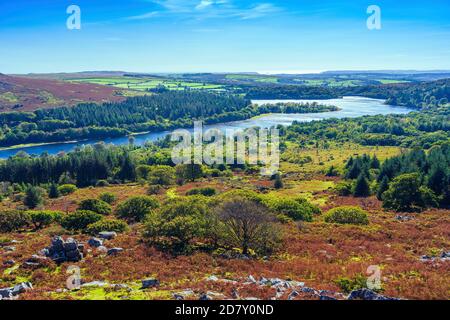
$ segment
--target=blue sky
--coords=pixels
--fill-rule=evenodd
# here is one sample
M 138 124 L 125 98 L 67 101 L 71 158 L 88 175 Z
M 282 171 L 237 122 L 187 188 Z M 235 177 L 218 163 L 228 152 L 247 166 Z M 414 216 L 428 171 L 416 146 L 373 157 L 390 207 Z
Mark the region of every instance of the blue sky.
M 450 0 L 421 1 L 385 0 L 257 0 L 253 1 L 233 0 L 38 0 L 0 1 L 0 73 L 67 72 L 93 70 L 119 70 L 141 72 L 300 72 L 329 70 L 434 69 L 450 69 Z M 367 7 L 374 4 L 381 8 L 382 30 L 370 30 L 366 27 Z M 66 29 L 67 7 L 74 4 L 81 8 L 81 30 Z

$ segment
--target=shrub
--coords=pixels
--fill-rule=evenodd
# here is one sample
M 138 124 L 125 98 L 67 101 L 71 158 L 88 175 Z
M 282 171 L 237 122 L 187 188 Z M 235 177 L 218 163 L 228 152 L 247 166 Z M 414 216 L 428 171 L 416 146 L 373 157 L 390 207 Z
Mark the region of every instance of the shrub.
M 343 196 L 348 196 L 352 194 L 352 184 L 349 182 L 344 182 L 346 181 L 338 183 L 335 187 L 335 190 L 338 195 Z
M 147 194 L 150 195 L 156 195 L 160 193 L 160 191 L 164 188 L 160 185 L 149 185 L 147 190 Z
M 85 210 L 92 211 L 99 214 L 106 215 L 110 214 L 112 211 L 111 206 L 107 203 L 101 200 L 97 199 L 87 199 L 80 202 L 78 210 Z
M 308 203 L 297 201 L 294 199 L 284 198 L 279 199 L 269 199 L 268 204 L 269 208 L 273 210 L 277 214 L 282 214 L 296 221 L 300 220 L 303 221 L 312 221 L 313 209 Z
M 109 182 L 106 180 L 98 180 L 96 183 L 96 187 L 104 187 L 109 186 Z
M 137 221 L 135 222 L 142 221 L 145 217 L 145 216 L 151 212 L 151 210 L 159 207 L 159 202 L 155 197 L 149 196 L 136 196 L 130 198 L 118 205 L 116 213 L 118 217 L 131 221 Z
M 124 221 L 120 220 L 112 219 L 110 220 L 101 220 L 91 224 L 86 228 L 86 232 L 90 234 L 95 235 L 103 231 L 115 232 L 120 233 L 125 232 L 128 228 L 128 226 Z
M 0 232 L 4 233 L 17 231 L 22 230 L 30 226 L 31 220 L 30 216 L 27 212 L 10 210 L 11 211 L 4 211 L 0 212 Z
M 48 194 L 49 198 L 54 199 L 59 197 L 60 195 L 60 191 L 59 193 L 58 186 L 54 183 L 52 183 L 49 188 L 49 192 Z
M 38 188 L 33 186 L 29 186 L 26 190 L 24 200 L 24 205 L 31 209 L 33 209 L 43 203 L 43 199 L 41 190 Z
M 175 179 L 175 169 L 172 167 L 163 165 L 160 165 L 156 166 L 152 166 L 150 171 L 147 176 L 147 180 L 148 180 L 150 184 L 157 185 L 170 185 L 174 183 Z
M 216 189 L 215 189 L 211 187 L 205 187 L 201 188 L 194 188 L 190 190 L 185 194 L 189 196 L 192 195 L 197 195 L 210 196 L 214 196 L 216 193 Z
M 397 211 L 420 211 L 429 206 L 437 206 L 436 197 L 430 189 L 421 185 L 420 183 L 419 174 L 415 173 L 408 174 L 403 174 L 396 177 L 389 185 L 389 189 L 382 194 L 383 204 L 383 208 L 390 209 Z
M 28 211 L 29 216 L 30 214 L 31 221 L 34 226 L 36 230 L 41 229 L 50 225 L 51 223 L 56 222 L 61 220 L 63 213 L 58 211 Z
M 191 198 L 185 199 L 179 198 L 163 206 L 157 211 L 151 213 L 146 220 L 144 236 L 149 239 L 150 244 L 155 245 L 162 249 L 169 249 L 174 252 L 179 253 L 186 253 L 190 247 L 190 240 L 205 236 L 207 228 L 212 226 L 208 226 L 208 209 L 205 202 L 199 199 Z
M 349 293 L 354 290 L 360 289 L 367 288 L 367 277 L 366 277 L 362 275 L 357 275 L 356 277 L 351 279 L 351 278 L 344 277 L 338 278 L 335 282 L 340 288 L 344 293 Z
M 71 184 L 65 184 L 58 187 L 59 192 L 63 195 L 67 195 L 72 193 L 76 191 L 77 189 L 77 187 L 75 185 Z
M 61 224 L 65 229 L 72 230 L 83 230 L 87 228 L 87 226 L 101 220 L 103 215 L 90 211 L 84 210 L 80 210 L 66 215 L 61 219 Z
M 332 209 L 328 211 L 325 217 L 325 221 L 329 223 L 348 224 L 363 225 L 367 225 L 369 222 L 367 213 L 362 209 L 358 207 L 350 206 L 344 206 L 342 207 L 337 207 Z
M 103 192 L 99 197 L 100 200 L 105 202 L 106 203 L 111 205 L 112 204 L 116 202 L 117 198 L 113 193 L 107 192 Z

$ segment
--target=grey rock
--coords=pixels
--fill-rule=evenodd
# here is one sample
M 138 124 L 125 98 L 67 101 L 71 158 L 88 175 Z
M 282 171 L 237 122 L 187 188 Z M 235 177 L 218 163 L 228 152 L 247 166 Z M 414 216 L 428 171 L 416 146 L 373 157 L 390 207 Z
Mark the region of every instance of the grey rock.
M 33 288 L 32 284 L 29 282 L 25 282 L 17 285 L 12 288 L 12 295 L 15 296 L 25 292 L 29 290 L 32 290 Z
M 74 238 L 69 238 L 65 242 L 62 237 L 57 236 L 52 239 L 51 246 L 41 251 L 46 256 L 50 258 L 57 263 L 62 263 L 68 261 L 73 262 L 77 262 L 79 261 L 84 257 L 79 248 L 79 244 Z
M 68 238 L 64 244 L 63 243 L 64 251 L 73 251 L 78 250 L 78 242 L 76 241 L 72 238 Z
M 247 279 L 248 281 L 252 283 L 256 283 L 256 282 L 255 278 L 251 275 L 249 275 Z
M 107 253 L 108 251 L 108 250 L 105 246 L 101 246 L 97 248 L 97 251 L 103 253 Z
M 213 276 L 208 277 L 207 280 L 207 281 L 211 281 L 215 282 L 219 280 L 217 276 L 211 275 Z
M 322 300 L 338 300 L 335 298 L 330 296 L 324 295 L 320 295 L 319 299 Z
M 175 300 L 184 300 L 184 296 L 180 295 L 181 294 L 174 293 L 173 296 Z
M 13 252 L 16 251 L 16 247 L 14 246 L 8 246 L 4 247 L 4 250 L 9 252 Z
M 8 266 L 13 266 L 15 264 L 15 260 L 10 259 L 12 260 L 7 260 L 3 262 L 3 265 Z
M 159 280 L 155 279 L 145 279 L 147 280 L 142 280 L 142 289 L 145 289 L 159 286 L 160 284 Z
M 89 246 L 97 248 L 103 245 L 103 240 L 98 238 L 92 237 L 94 238 L 90 238 L 87 243 L 88 243 Z
M 116 248 L 112 248 L 107 251 L 107 255 L 115 255 L 123 251 L 125 249 L 117 247 Z
M 18 296 L 20 294 L 33 289 L 32 284 L 29 282 L 24 282 L 10 288 L 6 288 L 0 289 L 0 300 L 3 299 L 11 299 Z
M 12 292 L 11 288 L 3 288 L 5 289 L 0 289 L 0 300 L 4 299 L 8 299 L 12 298 Z
M 288 300 L 292 300 L 296 298 L 294 297 L 296 297 L 300 294 L 298 292 L 294 290 L 294 291 L 291 292 L 288 297 Z
M 108 286 L 108 283 L 101 281 L 92 281 L 94 282 L 90 282 L 82 284 L 81 287 L 103 287 Z
M 398 300 L 400 299 L 388 297 L 379 294 L 369 289 L 359 289 L 357 290 L 353 290 L 346 299 L 351 300 Z
M 200 300 L 204 301 L 208 300 L 212 300 L 212 298 L 205 293 L 201 293 L 203 294 L 200 294 L 199 299 Z
M 317 291 L 315 289 L 307 287 L 303 287 L 302 289 L 301 287 L 301 291 L 305 293 L 313 294 L 317 294 Z
M 103 231 L 98 234 L 98 237 L 103 239 L 110 240 L 114 239 L 117 235 L 117 233 L 115 232 Z

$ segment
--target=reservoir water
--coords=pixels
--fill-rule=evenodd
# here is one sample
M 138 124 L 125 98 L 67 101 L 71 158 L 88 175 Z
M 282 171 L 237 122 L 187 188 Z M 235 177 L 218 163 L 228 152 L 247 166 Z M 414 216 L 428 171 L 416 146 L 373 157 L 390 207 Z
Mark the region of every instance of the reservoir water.
M 278 125 L 290 125 L 294 121 L 304 122 L 334 118 L 358 117 L 368 115 L 405 114 L 414 110 L 403 107 L 386 105 L 383 100 L 360 97 L 345 97 L 341 99 L 315 100 L 253 100 L 252 102 L 259 105 L 269 103 L 273 104 L 280 102 L 317 102 L 321 104 L 334 105 L 342 110 L 332 112 L 297 114 L 269 114 L 245 120 L 204 126 L 204 130 L 211 128 L 226 129 L 244 129 L 257 126 L 267 128 Z M 94 140 L 87 140 L 78 142 L 58 143 L 34 146 L 5 149 L 0 151 L 0 158 L 7 158 L 15 154 L 20 151 L 24 151 L 31 155 L 39 155 L 44 152 L 51 154 L 56 154 L 60 152 L 69 152 L 78 146 L 92 144 L 102 141 L 118 145 L 129 144 L 129 137 L 117 137 L 108 139 Z M 148 141 L 155 141 L 165 136 L 171 132 L 164 131 L 162 132 L 157 132 L 138 134 L 134 136 L 136 145 L 142 145 Z

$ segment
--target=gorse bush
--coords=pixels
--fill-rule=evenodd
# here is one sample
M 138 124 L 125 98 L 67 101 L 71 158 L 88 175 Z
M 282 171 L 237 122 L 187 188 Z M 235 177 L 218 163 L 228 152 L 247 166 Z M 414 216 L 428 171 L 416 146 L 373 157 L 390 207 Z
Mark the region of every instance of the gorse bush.
M 99 221 L 104 217 L 97 213 L 90 211 L 84 210 L 80 210 L 66 215 L 61 219 L 61 226 L 69 230 L 82 230 L 86 229 L 89 225 Z
M 411 173 L 409 174 L 405 174 L 395 177 L 389 185 L 388 189 L 382 194 L 383 204 L 383 208 L 399 211 L 420 211 L 429 206 L 438 206 L 438 199 L 431 189 L 425 186 L 421 186 L 419 176 L 417 173 Z
M 348 196 L 352 194 L 352 184 L 351 182 L 343 181 L 344 182 L 339 182 L 334 188 L 337 194 L 341 196 Z
M 75 185 L 71 184 L 65 184 L 58 187 L 58 189 L 59 193 L 63 195 L 67 195 L 72 193 L 76 191 L 77 189 L 77 187 Z
M 159 201 L 155 197 L 151 196 L 136 196 L 130 198 L 123 202 L 119 204 L 116 211 L 116 215 L 120 218 L 122 218 L 132 222 L 137 222 L 141 221 L 154 209 L 159 208 Z
M 86 210 L 95 212 L 103 215 L 107 215 L 111 213 L 112 209 L 110 205 L 104 201 L 97 199 L 87 199 L 82 201 L 81 201 L 79 205 L 79 210 Z
M 35 229 L 41 229 L 48 226 L 52 223 L 61 221 L 61 219 L 63 215 L 63 213 L 59 211 L 29 211 L 27 212 L 30 216 L 31 221 Z
M 0 232 L 4 233 L 18 231 L 28 228 L 31 224 L 31 220 L 30 216 L 27 212 L 23 211 L 13 210 L 8 211 L 4 211 L 0 212 Z
M 178 253 L 185 253 L 189 251 L 192 239 L 205 236 L 208 225 L 208 208 L 205 202 L 198 198 L 179 198 L 163 205 L 160 209 L 153 212 L 146 218 L 145 231 L 144 235 L 152 245 Z
M 190 190 L 185 194 L 188 195 L 199 195 L 208 196 L 213 196 L 216 194 L 216 190 L 214 188 L 210 187 L 204 187 L 200 188 L 194 188 Z
M 94 223 L 88 225 L 86 229 L 86 233 L 90 234 L 95 235 L 101 232 L 105 231 L 121 233 L 126 231 L 128 228 L 128 226 L 125 221 L 113 219 L 109 219 L 107 220 L 101 220 Z
M 281 214 L 286 216 L 290 218 L 295 221 L 312 221 L 314 215 L 321 210 L 312 205 L 305 200 L 294 199 L 290 198 L 284 198 L 278 199 L 274 198 L 270 198 L 266 203 L 269 208 L 274 211 L 277 215 Z
M 108 192 L 103 192 L 105 193 L 100 194 L 99 198 L 100 200 L 105 202 L 110 205 L 116 202 L 117 198 L 117 196 L 112 193 Z
M 325 217 L 325 221 L 329 223 L 348 224 L 363 225 L 367 225 L 369 222 L 367 213 L 362 209 L 358 207 L 350 206 L 343 206 L 341 207 L 337 207 L 330 210 L 326 213 Z

